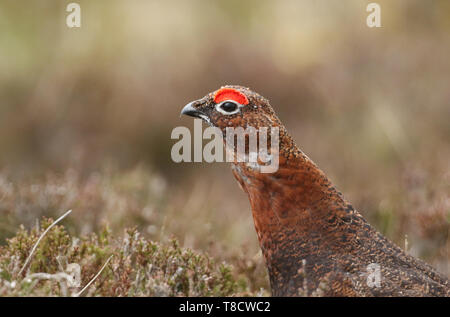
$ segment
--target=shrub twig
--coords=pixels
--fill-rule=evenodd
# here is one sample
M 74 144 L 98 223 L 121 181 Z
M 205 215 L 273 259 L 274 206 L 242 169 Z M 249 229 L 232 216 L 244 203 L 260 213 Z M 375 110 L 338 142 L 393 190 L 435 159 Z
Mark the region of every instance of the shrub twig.
M 112 254 L 107 260 L 99 271 L 94 277 L 94 278 L 90 280 L 88 284 L 79 292 L 73 295 L 74 297 L 78 297 L 93 283 L 102 272 L 105 268 L 113 256 Z
M 18 274 L 20 276 L 23 271 L 26 267 L 30 261 L 39 243 L 49 230 L 73 211 L 71 210 L 69 210 L 61 216 L 55 221 L 43 232 L 34 245 L 30 253 L 22 267 Z

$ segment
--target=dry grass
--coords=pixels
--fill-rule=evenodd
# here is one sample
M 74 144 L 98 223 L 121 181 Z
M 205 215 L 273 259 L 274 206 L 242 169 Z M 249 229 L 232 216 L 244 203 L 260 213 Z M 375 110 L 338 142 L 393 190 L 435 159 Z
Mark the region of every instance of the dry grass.
M 110 254 L 114 255 L 108 267 L 121 266 L 127 273 L 126 281 L 142 278 L 145 288 L 151 286 L 147 291 L 132 289 L 128 284 L 118 287 L 126 278 L 108 274 L 109 283 L 100 285 L 97 292 L 86 292 L 84 296 L 142 296 L 146 295 L 165 296 L 189 295 L 193 296 L 268 295 L 268 288 L 265 267 L 257 245 L 250 246 L 241 241 L 239 249 L 233 246 L 235 239 L 225 239 L 231 230 L 237 231 L 237 223 L 218 225 L 219 219 L 214 219 L 214 224 L 206 219 L 212 217 L 209 206 L 202 206 L 200 201 L 187 202 L 181 209 L 178 202 L 166 203 L 171 193 L 167 190 L 156 190 L 154 182 L 163 181 L 141 166 L 128 172 L 119 172 L 111 168 L 83 179 L 71 171 L 61 175 L 46 175 L 39 184 L 34 177 L 32 183 L 19 184 L 3 178 L 0 193 L 1 222 L 4 229 L 2 239 L 8 244 L 1 249 L 0 265 L 2 273 L 3 295 L 14 296 L 18 295 L 37 296 L 44 295 L 67 296 L 81 290 L 66 291 L 67 285 L 61 288 L 61 277 L 54 274 L 64 273 L 58 259 L 63 257 L 67 263 L 78 263 L 81 268 L 83 285 L 98 271 Z M 64 226 L 56 226 L 42 240 L 25 271 L 27 275 L 33 274 L 48 281 L 41 281 L 31 289 L 24 274 L 20 272 L 38 237 L 50 223 L 47 219 L 40 225 L 40 215 L 51 215 L 56 218 L 66 206 L 73 206 L 74 211 L 63 222 Z M 215 285 L 197 289 L 191 284 L 197 281 L 188 280 L 182 289 L 171 285 L 168 277 L 189 265 L 184 274 L 201 275 L 212 283 L 219 278 L 209 276 L 213 269 L 225 275 Z M 138 241 L 128 247 L 133 249 L 138 244 L 146 250 L 150 248 L 159 255 L 132 250 L 130 256 L 141 258 L 139 262 L 130 262 L 128 268 L 123 267 L 124 258 L 116 257 L 132 238 Z M 147 262 L 162 265 L 152 261 L 159 256 L 161 261 L 174 261 L 171 256 L 180 258 L 170 266 L 171 271 L 148 270 Z M 207 251 L 208 255 L 192 251 L 187 245 Z M 179 222 L 174 213 L 182 214 L 186 221 Z M 14 281 L 19 285 L 17 289 L 5 287 Z M 109 290 L 114 280 L 119 291 Z M 32 231 L 26 230 L 18 223 L 25 223 Z M 183 247 L 179 247 L 176 237 L 182 240 Z M 132 230 L 123 229 L 131 225 L 136 228 Z M 218 237 L 222 237 L 228 244 L 220 241 Z M 211 225 L 217 230 L 213 235 Z M 53 274 L 50 278 L 41 274 Z M 80 245 L 85 252 L 79 253 Z M 210 238 L 201 239 L 202 234 Z M 212 264 L 216 261 L 224 265 Z M 31 215 L 38 217 L 32 220 Z M 242 224 L 242 232 L 246 230 Z M 123 230 L 127 232 L 123 238 Z M 19 283 L 22 278 L 25 282 Z M 152 282 L 147 279 L 157 280 Z
M 19 270 L 37 240 L 50 225 L 52 220 L 45 220 L 29 232 L 22 227 L 14 238 L 8 240 L 8 245 L 0 247 L 0 296 L 177 296 L 212 296 L 255 295 L 248 291 L 246 280 L 233 277 L 233 268 L 225 263 L 217 263 L 208 256 L 185 248 L 180 248 L 176 239 L 167 244 L 161 244 L 145 240 L 136 229 L 128 229 L 122 238 L 112 238 L 108 229 L 104 229 L 99 235 L 94 234 L 80 237 L 71 237 L 62 226 L 55 226 L 43 237 L 35 255 L 31 259 L 29 267 L 26 271 Z

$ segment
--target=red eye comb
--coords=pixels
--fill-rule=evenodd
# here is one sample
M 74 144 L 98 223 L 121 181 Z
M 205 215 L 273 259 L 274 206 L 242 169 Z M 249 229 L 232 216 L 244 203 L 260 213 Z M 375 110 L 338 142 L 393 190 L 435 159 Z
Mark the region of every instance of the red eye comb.
M 234 89 L 230 88 L 221 88 L 215 93 L 214 97 L 214 101 L 215 103 L 219 103 L 226 100 L 232 100 L 242 105 L 248 105 L 249 101 L 247 97 L 242 93 Z

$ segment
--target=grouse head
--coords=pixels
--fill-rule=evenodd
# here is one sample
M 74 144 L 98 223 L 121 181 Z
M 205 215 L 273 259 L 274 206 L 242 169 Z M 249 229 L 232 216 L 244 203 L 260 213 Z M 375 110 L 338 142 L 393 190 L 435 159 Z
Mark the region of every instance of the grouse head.
M 228 85 L 208 94 L 201 99 L 190 102 L 182 109 L 181 114 L 188 115 L 193 117 L 200 118 L 212 126 L 219 128 L 224 132 L 227 127 L 231 127 L 236 128 L 241 127 L 245 129 L 251 127 L 258 129 L 262 127 L 272 127 L 281 125 L 267 99 L 245 87 L 233 85 Z

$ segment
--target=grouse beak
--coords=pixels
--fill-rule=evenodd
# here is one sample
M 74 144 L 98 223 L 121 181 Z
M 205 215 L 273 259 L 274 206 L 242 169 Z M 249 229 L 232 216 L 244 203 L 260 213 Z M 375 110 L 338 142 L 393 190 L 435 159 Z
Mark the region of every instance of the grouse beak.
M 182 115 L 186 115 L 194 117 L 204 119 L 208 117 L 202 112 L 194 108 L 193 104 L 197 102 L 195 101 L 188 103 L 182 110 L 180 114 L 180 116 Z

